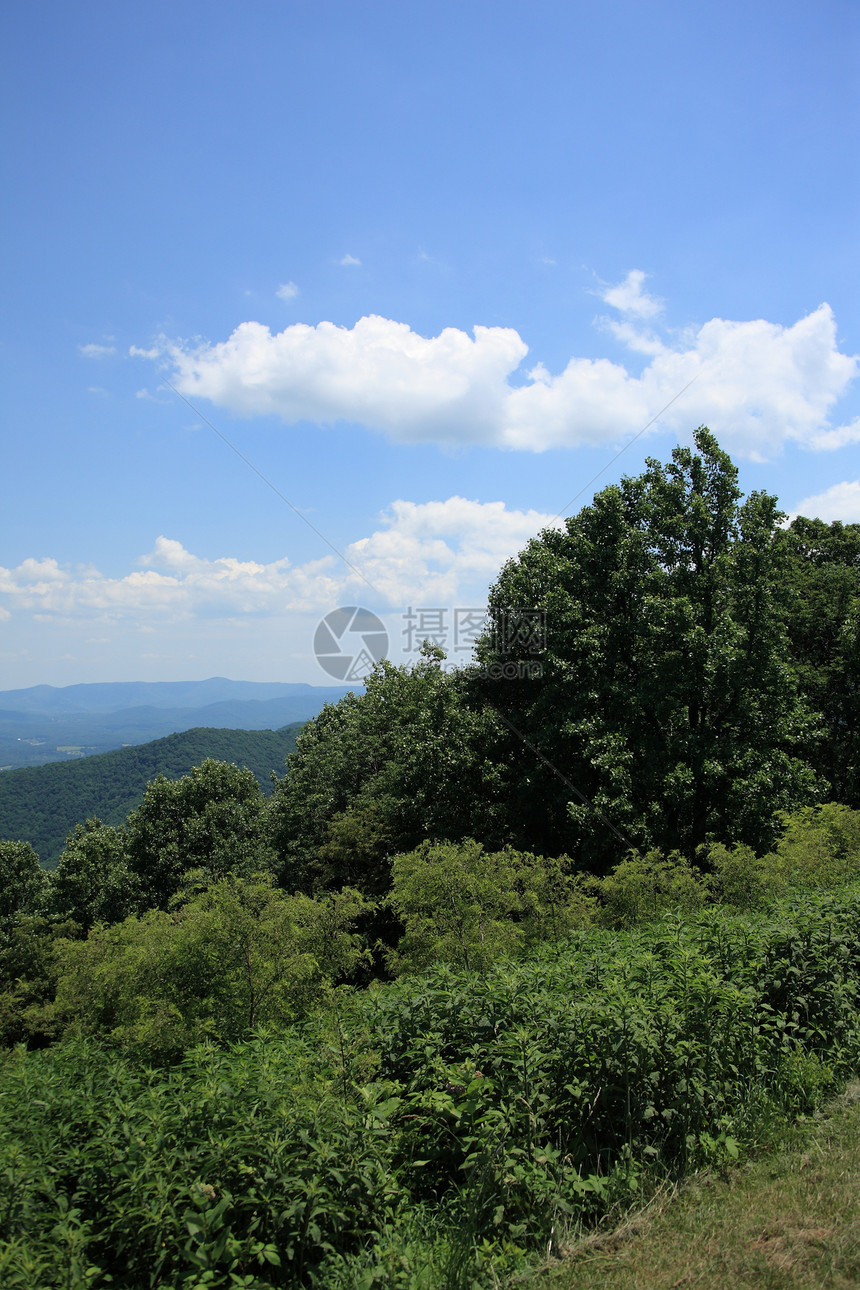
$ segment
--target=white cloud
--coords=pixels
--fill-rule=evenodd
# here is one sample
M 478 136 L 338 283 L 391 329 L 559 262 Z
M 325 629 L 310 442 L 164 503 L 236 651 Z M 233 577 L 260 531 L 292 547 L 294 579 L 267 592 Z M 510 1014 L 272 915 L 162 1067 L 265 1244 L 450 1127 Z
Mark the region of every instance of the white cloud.
M 193 344 L 163 340 L 155 351 L 174 365 L 173 383 L 189 398 L 200 397 L 243 416 L 274 415 L 288 423 L 356 421 L 397 441 L 475 444 L 530 451 L 621 442 L 651 419 L 695 379 L 693 387 L 661 417 L 663 427 L 682 434 L 706 422 L 729 451 L 759 461 L 775 454 L 789 441 L 814 449 L 829 449 L 860 441 L 860 418 L 841 426 L 831 422 L 832 411 L 858 374 L 858 358 L 838 350 L 834 315 L 826 303 L 788 327 L 763 320 L 734 321 L 715 318 L 677 339 L 662 338 L 636 324 L 651 307 L 634 270 L 620 287 L 609 289 L 629 317 L 611 325 L 617 338 L 632 352 L 648 359 L 639 376 L 612 360 L 572 357 L 563 371 L 552 375 L 540 361 L 514 381 L 529 348 L 514 328 L 476 326 L 471 334 L 450 326 L 435 337 L 422 337 L 406 324 L 377 316 L 362 317 L 351 329 L 326 322 L 293 325 L 276 334 L 258 322 L 242 322 L 225 342 Z
M 112 345 L 103 345 L 94 343 L 90 343 L 85 345 L 79 345 L 78 348 L 82 356 L 89 358 L 102 358 L 110 355 L 116 353 L 116 347 Z
M 348 253 L 347 252 L 338 262 L 342 266 L 361 266 L 361 260 Z
M 321 423 L 351 420 L 374 426 L 401 440 L 495 441 L 504 418 L 504 404 L 509 392 L 506 379 L 524 357 L 528 349 L 513 329 L 476 328 L 474 339 L 459 329 L 447 328 L 438 337 L 426 339 L 402 323 L 375 316 L 361 318 L 351 330 L 325 321 L 315 326 L 296 324 L 275 335 L 256 321 L 241 324 L 226 342 L 186 349 L 174 344 L 166 347 L 176 366 L 175 384 L 189 397 L 202 397 L 247 416 L 274 413 L 289 422 L 305 420 Z
M 278 287 L 276 293 L 277 297 L 285 301 L 295 298 L 299 293 L 299 289 L 294 282 L 290 281 Z
M 453 604 L 468 593 L 483 592 L 497 576 L 503 563 L 522 549 L 529 539 L 541 530 L 558 522 L 554 517 L 532 510 L 525 512 L 508 510 L 503 502 L 482 503 L 455 496 L 444 501 L 419 504 L 402 500 L 395 501 L 384 519 L 386 527 L 350 545 L 345 554 L 393 606 L 422 601 L 426 604 Z
M 643 285 L 647 275 L 643 271 L 633 269 L 622 282 L 614 286 L 605 286 L 598 293 L 605 303 L 625 314 L 632 315 L 639 318 L 653 318 L 663 310 L 663 301 L 652 296 L 643 290 Z
M 860 523 L 860 481 L 845 481 L 834 485 L 822 493 L 810 496 L 801 501 L 792 513 L 792 517 L 799 515 L 809 518 L 817 518 L 827 522 L 840 521 L 844 523 Z
M 52 559 L 26 560 L 15 569 L 0 568 L 0 609 L 25 611 L 46 619 L 52 615 L 112 621 L 127 618 L 176 620 L 182 618 L 274 617 L 293 612 L 325 612 L 350 598 L 365 601 L 374 595 L 379 607 L 413 604 L 480 604 L 504 561 L 518 552 L 533 535 L 557 520 L 536 511 L 511 511 L 501 502 L 482 503 L 455 496 L 439 502 L 394 501 L 375 532 L 352 543 L 344 552 L 353 569 L 331 555 L 294 567 L 287 557 L 267 564 L 229 556 L 209 559 L 195 555 L 175 539 L 159 536 L 152 551 L 138 560 L 139 567 L 120 577 L 107 577 L 91 566 L 72 571 Z

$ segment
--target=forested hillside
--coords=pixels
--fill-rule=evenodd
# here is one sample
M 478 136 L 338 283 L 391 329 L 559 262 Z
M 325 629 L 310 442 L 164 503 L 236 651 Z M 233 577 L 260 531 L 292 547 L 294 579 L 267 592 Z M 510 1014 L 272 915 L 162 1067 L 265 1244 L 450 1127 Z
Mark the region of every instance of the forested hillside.
M 160 775 L 172 780 L 181 777 L 208 757 L 250 768 L 265 794 L 272 791 L 271 772 L 283 776 L 286 757 L 294 750 L 301 722 L 276 731 L 252 731 L 198 728 L 147 743 L 65 763 L 8 771 L 0 776 L 0 838 L 29 841 L 47 868 L 55 866 L 68 833 L 80 822 L 97 815 L 107 824 L 120 825 L 141 799 L 148 782 Z

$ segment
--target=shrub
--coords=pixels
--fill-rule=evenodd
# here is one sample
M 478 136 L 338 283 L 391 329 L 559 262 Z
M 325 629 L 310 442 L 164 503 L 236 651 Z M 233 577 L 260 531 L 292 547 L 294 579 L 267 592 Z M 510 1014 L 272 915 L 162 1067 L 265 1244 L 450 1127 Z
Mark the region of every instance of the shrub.
M 677 910 L 687 912 L 698 910 L 706 902 L 708 891 L 704 876 L 676 851 L 665 856 L 658 850 L 651 850 L 644 855 L 631 851 L 601 882 L 599 887 L 601 903 L 600 921 L 607 927 L 625 928 L 657 918 L 668 911 Z
M 153 910 L 110 927 L 98 925 L 85 941 L 67 941 L 60 949 L 60 980 L 53 1012 L 66 1026 L 85 1033 L 100 1033 L 155 1058 L 172 1057 L 207 1035 L 222 1041 L 237 1040 L 266 1022 L 283 1024 L 306 1014 L 326 993 L 328 987 L 354 970 L 364 951 L 352 926 L 367 905 L 357 893 L 346 890 L 315 901 L 302 895 L 290 896 L 274 888 L 270 880 L 224 879 L 169 911 Z
M 560 1224 L 595 1217 L 635 1195 L 648 1172 L 664 1175 L 729 1159 L 779 1116 L 809 1110 L 834 1082 L 854 1072 L 860 1053 L 860 887 L 837 894 L 801 893 L 766 915 L 742 916 L 714 908 L 684 919 L 673 914 L 630 932 L 593 929 L 477 974 L 442 968 L 337 998 L 337 1007 L 308 1014 L 301 1023 L 224 1049 L 202 1044 L 169 1070 L 153 1070 L 93 1041 L 67 1040 L 42 1053 L 13 1052 L 0 1061 L 0 1284 L 12 1287 L 85 1285 L 211 1287 L 422 1288 L 496 1284 L 528 1250 L 543 1248 Z
M 838 803 L 826 803 L 779 815 L 783 830 L 773 856 L 768 857 L 769 868 L 778 884 L 784 887 L 831 888 L 860 876 L 860 812 Z
M 392 869 L 393 888 L 390 903 L 404 924 L 404 934 L 390 960 L 397 971 L 416 971 L 440 961 L 468 971 L 485 972 L 491 964 L 521 952 L 525 946 L 547 939 L 556 941 L 592 921 L 595 903 L 582 879 L 570 872 L 568 863 L 508 849 L 495 853 L 486 852 L 480 843 L 470 840 L 463 843 L 424 843 L 412 852 L 394 857 Z

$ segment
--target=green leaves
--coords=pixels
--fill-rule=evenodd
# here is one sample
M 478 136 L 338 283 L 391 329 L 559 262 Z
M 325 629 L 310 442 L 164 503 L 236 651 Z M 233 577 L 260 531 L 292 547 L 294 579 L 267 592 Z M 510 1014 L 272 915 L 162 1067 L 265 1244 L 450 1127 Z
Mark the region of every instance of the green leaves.
M 286 777 L 277 787 L 271 803 L 271 840 L 279 854 L 280 880 L 290 890 L 349 885 L 374 898 L 387 892 L 390 886 L 391 856 L 419 845 L 424 839 L 459 838 L 476 834 L 488 840 L 499 835 L 504 812 L 500 799 L 501 775 L 495 758 L 494 731 L 499 722 L 472 699 L 462 675 L 443 672 L 440 658 L 432 650 L 410 669 L 382 662 L 366 682 L 366 693 L 327 708 L 302 731 Z
M 565 860 L 553 860 L 511 850 L 488 854 L 480 843 L 470 840 L 459 844 L 426 842 L 412 852 L 393 859 L 391 904 L 406 929 L 390 960 L 396 971 L 415 971 L 439 962 L 478 972 L 540 940 L 561 940 L 574 928 L 586 926 L 593 919 L 596 903 L 579 876 L 571 874 Z
M 0 1278 L 5 1286 L 80 1285 L 215 1287 L 435 1290 L 441 1285 L 493 1284 L 549 1238 L 561 1217 L 584 1222 L 634 1194 L 648 1174 L 731 1161 L 770 1117 L 807 1110 L 860 1059 L 860 888 L 833 895 L 801 894 L 770 914 L 744 918 L 720 910 L 664 917 L 630 932 L 594 928 L 470 974 L 441 967 L 360 993 L 329 996 L 332 1003 L 295 1024 L 222 1049 L 204 1043 L 167 1070 L 145 1066 L 91 1042 L 66 1041 L 40 1054 L 13 1050 L 0 1065 Z M 188 923 L 219 945 L 215 913 L 241 939 L 244 918 L 259 930 L 282 916 L 267 884 L 233 885 L 188 900 Z M 336 940 L 337 909 L 318 915 L 289 906 L 293 933 L 307 948 Z M 163 983 L 172 980 L 163 961 L 155 960 Z
M 42 913 L 42 906 L 48 884 L 47 876 L 41 868 L 38 857 L 29 843 L 0 840 L 0 940 L 6 935 L 18 916 Z
M 84 825 L 78 824 L 67 839 L 50 884 L 50 902 L 54 913 L 60 918 L 73 919 L 85 933 L 96 922 L 117 922 L 138 910 L 141 902 L 140 884 L 131 870 L 126 849 L 126 837 L 123 831 L 102 824 L 98 818 L 90 818 Z
M 772 497 L 756 493 L 741 503 L 736 469 L 707 430 L 696 432 L 697 454 L 678 447 L 667 465 L 651 460 L 644 474 L 604 490 L 560 531 L 547 530 L 504 568 L 490 595 L 491 628 L 481 646 L 481 663 L 521 661 L 513 645 L 503 649 L 505 616 L 523 605 L 545 612 L 547 646 L 536 660 L 544 669 L 540 681 L 483 683 L 481 690 L 601 814 L 582 802 L 547 765 L 538 764 L 512 742 L 511 832 L 528 846 L 571 854 L 583 868 L 605 870 L 618 853 L 618 837 L 605 824 L 606 819 L 635 846 L 693 854 L 705 841 L 745 842 L 763 851 L 774 841 L 773 812 L 812 801 L 819 785 L 802 758 L 813 720 L 797 692 L 782 615 L 783 551 L 776 531 L 781 516 Z
M 140 806 L 130 813 L 127 823 L 127 846 L 130 869 L 141 889 L 141 908 L 166 908 L 189 871 L 200 870 L 210 882 L 233 872 L 241 877 L 271 869 L 273 859 L 266 842 L 266 801 L 252 772 L 229 764 L 208 759 L 182 779 L 171 781 L 160 775 L 148 785 Z
M 240 1039 L 262 1025 L 286 1023 L 302 1016 L 323 1000 L 334 983 L 350 974 L 365 955 L 354 925 L 367 906 L 359 894 L 346 890 L 314 901 L 300 894 L 291 897 L 275 888 L 269 879 L 247 880 L 230 878 L 214 884 L 165 911 L 155 910 L 113 926 L 96 926 L 86 941 L 65 941 L 59 952 L 59 984 L 54 1014 L 78 1031 L 103 1034 L 153 1060 L 171 1059 L 209 1034 L 222 1042 Z

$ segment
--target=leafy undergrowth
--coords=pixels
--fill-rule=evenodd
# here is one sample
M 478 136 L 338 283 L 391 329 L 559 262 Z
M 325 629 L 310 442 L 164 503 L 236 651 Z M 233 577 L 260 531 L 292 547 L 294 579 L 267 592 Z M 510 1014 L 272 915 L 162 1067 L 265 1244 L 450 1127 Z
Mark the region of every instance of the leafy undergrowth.
M 829 1089 L 851 1076 L 860 1055 L 860 888 L 831 895 L 802 895 L 769 914 L 745 917 L 714 909 L 685 920 L 675 916 L 631 932 L 588 931 L 480 975 L 443 969 L 358 993 L 338 995 L 303 1024 L 227 1048 L 199 1046 L 171 1069 L 150 1069 L 95 1040 L 64 1042 L 43 1052 L 13 1051 L 0 1066 L 0 1283 L 5 1287 L 115 1286 L 172 1288 L 317 1286 L 332 1290 L 458 1290 L 499 1284 L 571 1225 L 589 1223 L 689 1170 L 724 1163 L 773 1132 L 775 1123 L 811 1111 Z
M 855 1084 L 822 1114 L 806 1118 L 785 1135 L 777 1148 L 748 1165 L 717 1175 L 711 1172 L 696 1178 L 674 1198 L 660 1197 L 642 1213 L 632 1215 L 616 1229 L 581 1239 L 567 1250 L 565 1259 L 526 1283 L 531 1290 L 667 1290 L 688 1286 L 711 1290 L 733 1287 L 767 1290 L 847 1290 L 860 1284 L 860 1215 L 856 1202 L 860 1180 L 860 1085 Z

